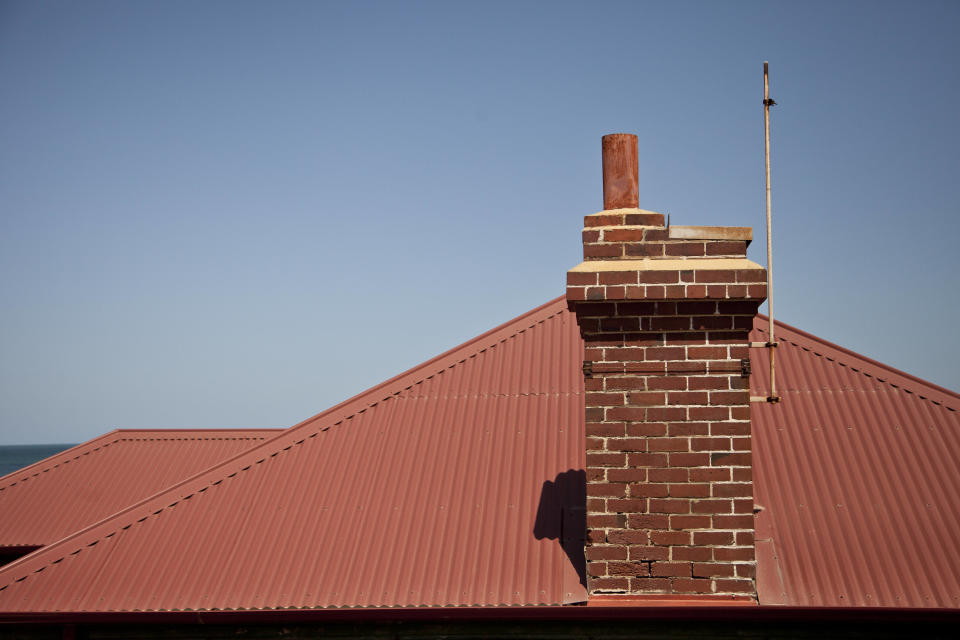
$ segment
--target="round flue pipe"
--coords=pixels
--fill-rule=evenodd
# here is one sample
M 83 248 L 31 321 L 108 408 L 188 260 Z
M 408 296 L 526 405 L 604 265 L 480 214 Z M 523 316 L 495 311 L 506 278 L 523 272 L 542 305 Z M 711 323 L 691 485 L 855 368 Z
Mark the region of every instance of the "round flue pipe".
M 618 133 L 602 136 L 603 191 L 604 195 L 604 210 L 624 208 L 639 208 L 638 189 L 638 140 L 637 135 Z

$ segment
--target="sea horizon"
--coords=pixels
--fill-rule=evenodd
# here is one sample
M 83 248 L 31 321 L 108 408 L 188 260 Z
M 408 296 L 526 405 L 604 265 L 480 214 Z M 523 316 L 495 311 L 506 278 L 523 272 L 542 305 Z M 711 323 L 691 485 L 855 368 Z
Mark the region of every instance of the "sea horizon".
M 4 476 L 75 446 L 77 443 L 58 443 L 46 444 L 26 444 L 0 445 L 0 477 Z

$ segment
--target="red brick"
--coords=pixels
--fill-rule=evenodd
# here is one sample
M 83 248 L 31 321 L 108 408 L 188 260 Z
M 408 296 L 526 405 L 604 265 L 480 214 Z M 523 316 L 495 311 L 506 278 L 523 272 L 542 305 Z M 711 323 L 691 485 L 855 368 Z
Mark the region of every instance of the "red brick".
M 692 420 L 698 420 L 713 421 L 726 420 L 729 416 L 729 409 L 726 407 L 691 407 L 689 410 L 689 418 Z
M 663 377 L 650 377 L 647 381 L 647 388 L 650 390 L 686 390 L 689 378 L 678 376 L 665 376 Z
M 687 417 L 688 409 L 681 407 L 652 407 L 647 410 L 647 419 L 653 421 L 678 421 L 683 420 Z
M 733 328 L 733 318 L 730 316 L 697 316 L 692 318 L 692 328 L 700 330 L 724 330 Z
M 591 590 L 606 592 L 624 592 L 630 590 L 630 583 L 629 579 L 622 577 L 603 577 L 599 578 L 592 578 L 587 581 Z
M 604 482 L 606 483 L 586 484 L 586 495 L 592 497 L 625 497 L 627 484 Z
M 588 452 L 586 455 L 586 462 L 588 466 L 601 467 L 622 467 L 626 465 L 627 456 L 623 453 L 600 453 Z
M 685 348 L 681 346 L 677 347 L 647 347 L 645 357 L 648 360 L 666 361 L 671 360 L 682 360 L 686 358 Z
M 693 536 L 694 544 L 701 545 L 729 545 L 733 544 L 734 536 L 733 532 L 721 531 L 694 531 Z
M 729 484 L 720 483 L 712 485 L 713 497 L 753 497 L 753 492 L 752 483 L 741 483 Z
M 699 283 L 732 283 L 736 281 L 736 272 L 731 270 L 714 270 L 703 269 L 695 271 L 695 281 Z
M 711 580 L 692 578 L 673 578 L 671 581 L 671 587 L 674 592 L 681 593 L 712 593 L 712 588 L 713 584 Z
M 705 497 L 710 497 L 711 487 L 709 484 L 699 484 L 682 483 L 678 484 L 671 484 L 669 487 L 669 495 L 672 497 L 684 497 L 688 498 Z
M 632 436 L 653 437 L 666 435 L 667 427 L 664 423 L 654 423 L 640 422 L 627 425 L 627 435 Z
M 706 243 L 706 256 L 720 256 L 727 255 L 746 256 L 746 241 L 720 241 L 718 242 L 710 242 Z
M 709 435 L 709 423 L 699 422 L 682 422 L 678 423 L 670 423 L 668 426 L 668 434 L 671 436 L 684 436 L 705 435 Z
M 729 378 L 718 376 L 692 376 L 689 380 L 689 388 L 692 390 L 725 390 L 729 388 Z
M 743 285 L 727 285 L 727 298 L 743 298 L 747 297 L 747 286 Z
M 630 405 L 653 406 L 663 406 L 666 402 L 666 394 L 659 392 L 633 392 L 628 394 L 628 400 Z M 648 413 L 646 418 L 653 420 L 658 420 L 658 418 L 654 418 Z
M 592 273 L 568 272 L 567 275 L 567 285 L 578 285 L 582 286 L 587 285 L 597 285 L 597 273 Z
M 752 454 L 741 452 L 736 453 L 714 453 L 710 454 L 710 463 L 714 466 L 751 466 Z
M 642 377 L 609 377 L 605 377 L 606 390 L 616 390 L 620 389 L 625 390 L 645 390 L 646 386 L 645 379 Z
M 669 453 L 669 465 L 679 467 L 697 467 L 709 465 L 709 454 L 703 453 Z
M 644 482 L 647 478 L 647 469 L 628 468 L 626 469 L 608 469 L 606 473 L 609 480 L 616 482 Z
M 710 425 L 710 435 L 722 436 L 726 435 L 733 436 L 749 436 L 751 431 L 749 423 L 728 422 L 723 422 L 719 423 L 714 423 Z
M 752 467 L 740 467 L 738 468 L 732 468 L 732 480 L 736 482 L 747 482 L 752 481 Z
M 752 515 L 735 515 L 729 516 L 715 515 L 713 518 L 713 526 L 718 529 L 748 529 L 752 530 L 754 525 L 754 519 Z
M 711 527 L 711 517 L 703 515 L 675 515 L 670 516 L 670 530 L 701 529 Z
M 645 451 L 647 450 L 647 440 L 642 438 L 620 438 L 618 439 L 611 439 L 607 440 L 607 450 L 614 451 L 626 451 L 630 452 Z
M 622 300 L 626 298 L 626 288 L 623 286 L 606 286 L 605 299 L 610 300 Z
M 623 245 L 617 244 L 583 244 L 583 254 L 585 259 L 596 258 L 619 258 L 623 256 Z
M 669 243 L 665 245 L 665 255 L 670 256 L 701 256 L 705 255 L 705 244 L 701 242 L 697 242 L 681 241 L 683 242 Z
M 710 405 L 724 405 L 728 406 L 738 404 L 747 404 L 750 402 L 749 398 L 750 394 L 746 391 L 714 391 L 710 393 Z
M 608 532 L 607 539 L 611 543 L 617 544 L 640 545 L 647 545 L 649 542 L 649 534 L 647 531 L 633 530 L 613 530 Z
M 663 227 L 665 222 L 663 214 L 652 212 L 647 212 L 643 213 L 628 213 L 624 214 L 625 224 L 630 225 L 637 225 Z M 646 229 L 646 233 L 657 232 L 663 233 L 666 238 L 666 230 L 662 229 Z
M 691 451 L 729 451 L 731 448 L 731 441 L 729 438 L 715 437 L 703 437 L 701 438 L 691 438 L 690 446 Z
M 669 516 L 660 514 L 633 513 L 627 515 L 628 526 L 634 529 L 645 529 L 649 530 L 658 529 L 667 529 L 669 526 Z
M 766 270 L 762 269 L 750 269 L 746 270 L 740 270 L 736 271 L 737 283 L 752 283 L 765 282 L 767 278 Z M 747 313 L 754 313 L 752 310 Z
M 733 577 L 735 570 L 734 565 L 729 564 L 711 563 L 694 563 L 692 566 L 692 573 L 694 577 L 704 578 L 717 577 Z
M 607 506 L 608 510 L 619 513 L 641 513 L 647 511 L 647 503 L 646 499 L 636 498 L 621 498 L 614 499 L 612 498 L 607 500 Z
M 707 547 L 680 547 L 676 546 L 671 549 L 671 559 L 675 561 L 706 562 L 713 560 L 712 548 Z
M 601 438 L 597 438 L 588 437 L 586 440 L 586 451 L 601 451 L 606 450 L 605 441 Z
M 613 272 L 603 272 L 599 273 L 599 284 L 604 285 L 614 285 L 637 284 L 637 271 L 615 271 Z
M 740 545 L 749 546 L 754 545 L 754 533 L 750 531 L 741 531 L 736 533 L 736 544 Z
M 690 470 L 682 468 L 659 468 L 648 470 L 649 480 L 652 482 L 687 482 Z
M 668 404 L 673 405 L 708 405 L 709 396 L 707 392 L 697 392 L 687 391 L 681 392 L 670 392 L 668 395 Z
M 651 574 L 655 577 L 687 577 L 691 576 L 691 563 L 655 562 L 651 564 Z
M 586 520 L 587 527 L 592 529 L 597 528 L 615 528 L 625 526 L 626 522 L 626 517 L 622 514 L 588 514 Z
M 742 498 L 734 499 L 733 503 L 734 513 L 741 514 L 752 514 L 754 509 L 753 499 L 752 497 L 748 499 Z
M 630 493 L 631 497 L 660 498 L 668 497 L 669 493 L 667 484 L 643 483 L 641 484 L 630 484 Z
M 587 406 L 616 406 L 624 404 L 624 393 L 585 393 L 585 402 Z
M 636 577 L 630 579 L 630 590 L 636 592 L 665 592 L 671 590 L 671 583 L 669 578 L 652 578 Z
M 586 436 L 610 437 L 623 436 L 624 434 L 624 426 L 620 424 L 592 423 L 587 423 L 585 427 Z
M 685 438 L 651 438 L 647 440 L 649 452 L 664 452 L 685 451 L 689 451 L 689 440 Z
M 602 543 L 606 541 L 606 531 L 602 530 L 587 530 L 587 540 L 591 543 Z
M 642 229 L 614 228 L 616 229 L 604 229 L 602 233 L 603 241 L 608 242 L 631 242 L 643 240 L 644 230 Z
M 670 549 L 662 546 L 632 546 L 628 547 L 629 553 L 629 559 L 635 561 L 652 561 L 669 560 Z
M 637 467 L 665 467 L 669 464 L 668 455 L 663 453 L 628 453 L 629 465 Z M 654 470 L 652 468 L 647 475 Z
M 675 271 L 661 270 L 638 271 L 639 284 L 673 284 L 679 282 L 679 272 Z
M 676 514 L 689 513 L 690 507 L 690 500 L 664 499 L 650 499 L 649 504 L 649 509 L 651 513 L 659 513 Z
M 707 482 L 728 481 L 731 479 L 730 468 L 701 468 L 699 469 L 689 469 L 690 482 Z
M 623 214 L 612 214 L 603 212 L 605 213 L 601 213 L 588 215 L 584 217 L 584 227 L 611 226 L 622 225 L 624 222 L 624 218 Z
M 727 514 L 733 511 L 732 501 L 728 500 L 701 500 L 693 502 L 691 509 L 691 513 L 708 514 Z
M 645 242 L 641 243 L 624 244 L 625 250 L 625 255 L 632 257 L 662 257 L 664 254 L 664 244 L 657 242 Z
M 728 580 L 716 580 L 716 587 L 718 592 L 735 593 L 755 593 L 755 588 L 752 580 L 737 580 L 732 579 Z
M 600 240 L 600 231 L 596 229 L 584 229 L 582 232 L 582 240 L 583 244 L 589 244 L 598 243 Z
M 628 562 L 609 562 L 607 569 L 610 575 L 629 576 L 644 576 L 649 575 L 648 566 L 643 563 L 626 561 Z
M 718 561 L 726 562 L 737 561 L 750 561 L 754 560 L 754 550 L 752 547 L 732 548 L 716 547 L 714 550 L 714 558 Z

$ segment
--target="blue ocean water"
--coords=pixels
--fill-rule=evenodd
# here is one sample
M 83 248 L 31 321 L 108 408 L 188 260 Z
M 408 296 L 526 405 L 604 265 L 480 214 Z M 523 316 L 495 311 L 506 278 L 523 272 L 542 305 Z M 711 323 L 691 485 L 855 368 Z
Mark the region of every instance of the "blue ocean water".
M 0 477 L 63 451 L 75 445 L 71 444 L 36 444 L 32 445 L 6 445 L 0 446 Z

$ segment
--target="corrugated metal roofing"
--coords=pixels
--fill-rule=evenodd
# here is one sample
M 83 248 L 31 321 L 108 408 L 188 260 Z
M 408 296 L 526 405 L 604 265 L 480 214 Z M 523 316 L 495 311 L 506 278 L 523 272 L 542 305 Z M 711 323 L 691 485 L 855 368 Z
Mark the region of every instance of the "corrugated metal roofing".
M 554 488 L 583 466 L 582 376 L 578 365 L 582 351 L 577 326 L 559 299 L 288 430 L 283 435 L 112 518 L 5 567 L 0 573 L 0 611 L 72 611 L 418 606 L 557 604 L 585 598 L 579 576 L 558 542 L 563 516 Z
M 558 507 L 584 500 L 575 483 L 583 467 L 582 348 L 575 321 L 560 298 L 296 426 L 254 449 L 0 570 L 0 611 L 91 611 L 402 606 L 488 606 L 561 604 L 585 597 L 576 572 L 557 538 L 576 521 Z M 778 323 L 781 404 L 757 406 L 755 450 L 756 496 L 763 508 L 758 518 L 758 586 L 762 604 L 811 604 L 827 606 L 958 606 L 957 396 Z M 754 353 L 755 391 L 765 385 L 765 352 Z
M 755 500 L 763 509 L 757 516 L 758 589 L 761 603 L 813 606 L 960 607 L 960 396 L 777 322 L 777 376 L 780 404 L 754 406 Z M 756 392 L 765 392 L 769 379 L 763 349 L 754 355 L 752 382 Z M 753 339 L 765 341 L 768 323 L 758 318 Z
M 133 430 L 119 429 L 106 434 L 0 478 L 0 547 L 29 547 L 46 545 L 115 513 L 217 463 L 227 459 L 279 433 L 280 429 L 197 429 Z

